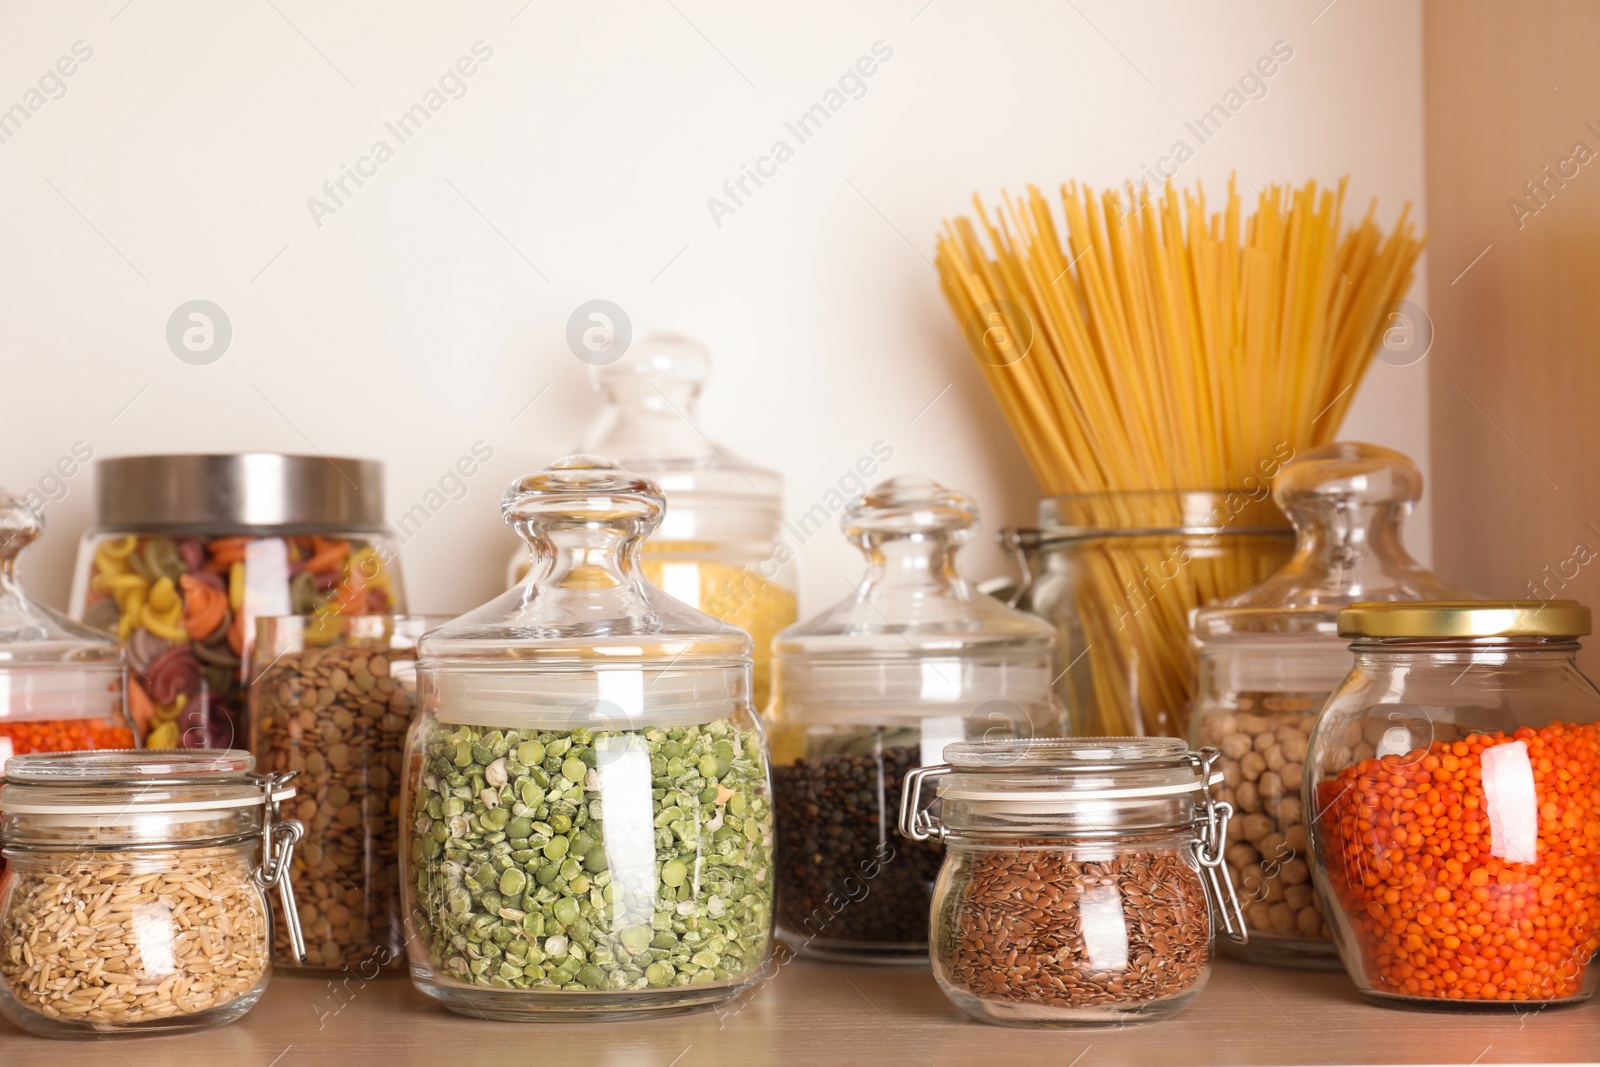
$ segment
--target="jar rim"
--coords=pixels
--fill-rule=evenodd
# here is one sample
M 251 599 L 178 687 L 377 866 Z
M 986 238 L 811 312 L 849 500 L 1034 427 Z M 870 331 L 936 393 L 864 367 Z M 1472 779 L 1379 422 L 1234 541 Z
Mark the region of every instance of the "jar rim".
M 56 785 L 183 784 L 216 785 L 234 781 L 245 782 L 254 765 L 254 756 L 247 751 L 232 749 L 177 749 L 158 752 L 142 749 L 104 749 L 78 752 L 27 753 L 10 757 L 0 781 L 17 785 Z

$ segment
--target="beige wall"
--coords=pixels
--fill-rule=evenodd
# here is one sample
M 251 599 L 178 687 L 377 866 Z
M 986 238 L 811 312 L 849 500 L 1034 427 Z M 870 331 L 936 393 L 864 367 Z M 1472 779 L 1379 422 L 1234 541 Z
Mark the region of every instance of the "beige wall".
M 1420 4 L 1379 0 L 1154 4 L 849 0 L 785 4 L 531 4 L 521 0 L 234 4 L 108 0 L 100 4 L 0 2 L 0 109 L 12 105 L 80 39 L 94 53 L 0 150 L 0 297 L 4 302 L 7 418 L 0 420 L 0 483 L 25 489 L 81 439 L 98 454 L 255 448 L 377 456 L 388 461 L 389 515 L 402 515 L 479 439 L 496 455 L 404 550 L 416 608 L 454 613 L 496 591 L 509 543 L 496 504 L 507 481 L 571 448 L 592 411 L 585 370 L 563 341 L 569 313 L 594 296 L 620 303 L 638 327 L 677 327 L 709 342 L 719 365 L 699 423 L 718 442 L 789 475 L 788 513 L 804 512 L 878 439 L 895 449 L 888 473 L 923 472 L 977 495 L 993 528 L 1031 519 L 1037 493 L 944 308 L 927 259 L 940 218 L 966 209 L 970 194 L 1076 178 L 1114 184 L 1156 163 L 1280 39 L 1295 55 L 1178 174 L 1218 191 L 1232 168 L 1251 183 L 1353 174 L 1353 209 L 1380 196 L 1384 222 L 1423 192 Z M 894 51 L 865 87 L 719 228 L 705 204 L 881 40 Z M 477 43 L 494 50 L 448 102 L 319 228 L 307 205 Z M 1413 367 L 1377 367 L 1348 430 L 1428 461 L 1427 360 Z M 174 308 L 195 297 L 217 302 L 233 321 L 232 348 L 214 365 L 188 366 L 168 351 L 163 329 Z M 77 473 L 48 512 L 51 532 L 26 571 L 65 590 L 76 532 L 89 520 L 89 477 Z M 830 536 L 802 551 L 807 614 L 844 594 L 859 568 L 854 550 Z M 975 577 L 1003 566 L 987 539 L 968 552 Z M 1412 540 L 1426 556 L 1426 514 Z
M 1600 298 L 1600 73 L 1591 50 L 1600 37 L 1600 7 L 1582 2 L 1519 3 L 1477 0 L 1477 7 L 1439 0 L 1426 8 L 1428 200 L 1432 239 L 1429 302 L 1436 329 L 1431 382 L 1437 560 L 1441 569 L 1486 595 L 1503 596 L 1558 595 L 1600 604 L 1600 431 L 1595 405 L 1600 399 Z M 1544 183 L 1538 199 L 1528 193 L 1527 182 Z M 1600 666 L 1600 654 L 1585 655 L 1590 667 Z

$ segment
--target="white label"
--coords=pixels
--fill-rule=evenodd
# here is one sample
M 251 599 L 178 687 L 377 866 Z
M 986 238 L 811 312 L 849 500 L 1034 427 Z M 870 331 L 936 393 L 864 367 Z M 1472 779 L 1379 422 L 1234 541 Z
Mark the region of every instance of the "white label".
M 0 773 L 3 773 L 5 765 L 14 753 L 14 746 L 11 737 L 0 737 Z
M 965 720 L 960 716 L 948 716 L 921 719 L 920 761 L 922 766 L 934 765 L 944 762 L 943 753 L 946 745 L 965 740 Z
M 1538 804 L 1535 784 L 1526 744 L 1520 740 L 1487 748 L 1482 755 L 1482 778 L 1491 829 L 1491 855 L 1513 863 L 1533 863 L 1537 860 Z

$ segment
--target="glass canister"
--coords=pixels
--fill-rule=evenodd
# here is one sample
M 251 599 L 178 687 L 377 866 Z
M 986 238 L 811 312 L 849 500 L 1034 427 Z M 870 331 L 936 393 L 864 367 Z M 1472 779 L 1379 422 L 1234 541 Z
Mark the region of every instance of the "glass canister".
M 29 599 L 22 590 L 15 574 L 18 556 L 42 531 L 42 516 L 22 499 L 0 490 L 0 772 L 10 757 L 30 752 L 133 748 L 136 739 L 124 706 L 125 673 L 121 651 L 109 640 Z
M 1024 531 L 1020 553 L 1028 581 L 1019 591 L 1016 605 L 1054 622 L 1060 636 L 1062 662 L 1069 665 L 1057 688 L 1077 735 L 1167 735 L 1185 738 L 1196 681 L 1189 629 L 1190 612 L 1205 604 L 1233 596 L 1277 571 L 1290 556 L 1293 532 L 1268 496 L 1268 481 L 1283 459 L 1262 463 L 1263 477 L 1232 491 L 1154 491 L 1075 494 L 1047 499 L 1040 504 L 1040 531 Z
M 74 615 L 122 644 L 131 669 L 128 688 L 131 713 L 150 748 L 223 747 L 245 743 L 245 665 L 257 616 L 298 614 L 313 616 L 331 627 L 339 615 L 404 611 L 395 542 L 383 520 L 383 467 L 378 461 L 247 452 L 246 454 L 119 457 L 97 461 L 95 521 L 81 542 L 72 599 Z
M 323 621 L 306 615 L 257 618 L 250 689 L 251 750 L 265 773 L 296 773 L 297 798 L 289 808 L 306 829 L 290 870 L 310 967 L 354 973 L 363 978 L 404 966 L 404 938 L 399 879 L 400 804 L 404 742 L 416 708 L 416 644 L 423 633 L 447 620 L 430 616 L 354 615 Z M 283 938 L 284 916 L 276 915 L 275 963 L 280 966 L 303 966 Z
M 1309 837 L 1316 885 L 1344 966 L 1365 997 L 1405 1007 L 1526 1010 L 1587 1000 L 1598 984 L 1594 956 L 1600 945 L 1600 693 L 1575 665 L 1579 637 L 1591 632 L 1590 609 L 1569 600 L 1356 603 L 1339 613 L 1339 633 L 1351 639 L 1355 666 L 1326 704 L 1310 743 L 1305 801 L 1315 813 Z
M 1219 783 L 1215 750 L 1190 751 L 1181 739 L 1106 738 L 959 743 L 945 749 L 946 764 L 913 770 L 905 781 L 899 829 L 910 840 L 943 840 L 946 856 L 933 901 L 931 956 L 935 978 L 953 1004 L 980 1021 L 1018 1027 L 1099 1027 L 1155 1020 L 1172 1015 L 1198 995 L 1211 971 L 1215 914 L 1230 939 L 1244 940 L 1243 918 L 1221 855 L 1232 808 L 1211 793 Z M 921 796 L 925 783 L 938 782 L 936 810 Z
M 867 962 L 926 962 L 927 914 L 943 852 L 935 842 L 894 840 L 903 780 L 913 768 L 939 763 L 949 742 L 1061 734 L 1063 717 L 1053 695 L 1055 633 L 1049 625 L 977 591 L 956 572 L 954 556 L 978 528 L 978 510 L 970 498 L 923 478 L 903 476 L 885 481 L 851 504 L 840 519 L 844 534 L 867 555 L 868 570 L 853 594 L 821 615 L 783 631 L 775 643 L 773 699 L 768 717 L 773 740 L 778 839 L 780 929 L 788 945 L 804 955 Z
M 1341 682 L 1353 663 L 1347 640 L 1337 634 L 1339 609 L 1358 601 L 1457 599 L 1472 595 L 1450 585 L 1416 562 L 1403 547 L 1402 524 L 1422 495 L 1422 476 L 1413 463 L 1399 452 L 1364 443 L 1341 442 L 1303 453 L 1283 467 L 1274 482 L 1274 500 L 1295 526 L 1298 538 L 1295 554 L 1279 572 L 1233 598 L 1198 609 L 1193 629 L 1199 656 L 1199 684 L 1190 727 L 1192 744 L 1218 747 L 1225 783 L 1218 794 L 1237 808 L 1226 859 L 1243 900 L 1250 941 L 1228 951 L 1262 962 L 1337 967 L 1337 954 L 1315 898 L 1308 861 L 1306 808 L 1302 800 L 1302 782 L 1309 736 L 1327 695 Z
M 654 334 L 636 341 L 619 361 L 591 369 L 592 381 L 605 402 L 583 445 L 582 452 L 608 458 L 660 486 L 670 504 L 659 526 L 642 547 L 641 566 L 647 580 L 688 605 L 752 634 L 754 652 L 753 698 L 758 710 L 767 707 L 772 638 L 797 618 L 798 575 L 792 548 L 782 534 L 782 478 L 711 442 L 697 426 L 696 409 L 711 368 L 710 354 L 702 344 L 681 336 Z M 526 549 L 518 548 L 510 563 L 510 583 L 520 583 L 530 563 Z
M 240 751 L 116 752 L 28 754 L 10 760 L 0 792 L 0 839 L 11 868 L 0 882 L 0 1013 L 25 1030 L 48 1038 L 197 1030 L 232 1022 L 254 1007 L 270 978 L 270 923 L 265 890 L 276 888 L 296 939 L 292 889 L 284 875 L 301 829 L 297 822 L 277 818 L 277 805 L 294 794 L 285 777 L 256 775 L 250 755 Z
M 503 500 L 503 515 L 531 547 L 533 567 L 521 586 L 424 637 L 419 645 L 420 708 L 408 740 L 403 801 L 402 869 L 413 980 L 424 993 L 467 1015 L 516 1021 L 618 1017 L 715 1005 L 734 997 L 758 978 L 769 957 L 773 898 L 772 810 L 766 739 L 749 699 L 751 638 L 653 588 L 640 572 L 640 545 L 662 519 L 661 489 L 603 459 L 575 455 L 510 485 Z

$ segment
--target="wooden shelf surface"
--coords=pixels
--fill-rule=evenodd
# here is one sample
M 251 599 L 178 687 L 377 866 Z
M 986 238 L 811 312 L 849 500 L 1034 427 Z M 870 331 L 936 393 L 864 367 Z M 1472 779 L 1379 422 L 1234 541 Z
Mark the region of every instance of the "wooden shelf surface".
M 783 968 L 726 1018 L 712 1012 L 630 1021 L 539 1024 L 492 1023 L 451 1014 L 417 992 L 404 976 L 383 978 L 337 996 L 326 979 L 278 972 L 259 1006 L 236 1024 L 198 1034 L 85 1042 L 34 1039 L 0 1019 L 0 1066 L 59 1067 L 91 1053 L 101 1067 L 297 1067 L 310 1064 L 343 1067 L 713 1067 L 764 1067 L 769 1064 L 888 1064 L 939 1067 L 1260 1064 L 1462 1064 L 1586 1062 L 1600 1057 L 1600 1002 L 1521 1015 L 1410 1012 L 1377 1007 L 1362 1000 L 1342 973 L 1283 970 L 1223 960 L 1198 999 L 1174 1019 L 1108 1031 L 1030 1031 L 998 1028 L 967 1020 L 944 999 L 925 968 L 853 967 L 796 960 Z

